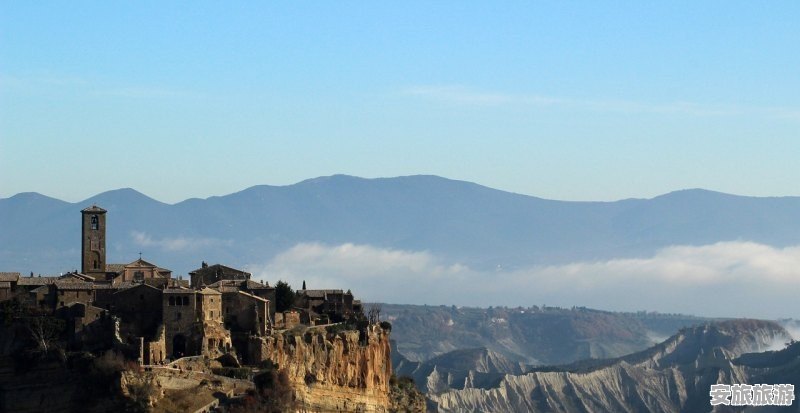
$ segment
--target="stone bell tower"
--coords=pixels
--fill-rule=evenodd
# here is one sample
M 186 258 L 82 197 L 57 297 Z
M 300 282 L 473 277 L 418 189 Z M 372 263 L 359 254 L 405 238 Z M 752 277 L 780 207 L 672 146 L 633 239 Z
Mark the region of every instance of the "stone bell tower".
M 104 279 L 106 270 L 106 210 L 105 210 L 94 205 L 81 211 L 82 213 L 82 247 L 81 270 L 83 274 L 94 276 L 98 279 Z

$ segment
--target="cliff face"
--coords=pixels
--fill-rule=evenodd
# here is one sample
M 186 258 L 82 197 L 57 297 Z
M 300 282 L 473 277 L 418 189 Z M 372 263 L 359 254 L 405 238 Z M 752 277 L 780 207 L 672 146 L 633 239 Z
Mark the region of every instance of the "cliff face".
M 778 339 L 781 344 L 788 339 L 786 331 L 775 323 L 749 320 L 738 320 L 687 329 L 656 346 L 644 351 L 613 360 L 595 360 L 557 368 L 540 368 L 524 375 L 507 375 L 490 388 L 479 388 L 466 381 L 461 389 L 452 389 L 439 374 L 428 375 L 428 388 L 444 389 L 438 393 L 427 395 L 441 411 L 475 412 L 480 411 L 507 412 L 523 411 L 536 412 L 575 412 L 598 411 L 655 412 L 709 411 L 708 386 L 717 383 L 752 383 L 756 375 L 762 372 L 734 362 L 742 353 L 763 351 Z
M 357 411 L 364 412 L 389 412 L 392 408 L 389 396 L 389 381 L 392 375 L 391 353 L 388 333 L 375 324 L 368 327 L 366 342 L 359 342 L 359 331 L 345 331 L 334 334 L 328 333 L 324 329 L 310 328 L 303 332 L 291 333 L 277 333 L 267 338 L 259 338 L 251 356 L 256 360 L 270 360 L 287 373 L 300 411 L 317 412 Z

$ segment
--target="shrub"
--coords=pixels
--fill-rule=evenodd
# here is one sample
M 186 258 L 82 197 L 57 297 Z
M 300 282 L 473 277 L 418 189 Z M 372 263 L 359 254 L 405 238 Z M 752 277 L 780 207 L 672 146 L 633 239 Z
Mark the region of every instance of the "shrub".
M 240 368 L 232 367 L 222 367 L 220 368 L 213 368 L 212 371 L 215 374 L 227 377 L 238 379 L 249 379 L 251 374 L 251 370 L 246 367 L 238 367 Z

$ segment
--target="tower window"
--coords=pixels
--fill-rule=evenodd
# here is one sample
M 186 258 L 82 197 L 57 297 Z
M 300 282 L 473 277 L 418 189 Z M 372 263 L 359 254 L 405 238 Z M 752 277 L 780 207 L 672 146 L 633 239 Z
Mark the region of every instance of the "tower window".
M 94 260 L 93 263 L 93 267 L 94 269 L 98 269 L 98 264 L 97 260 Z
M 93 215 L 91 218 L 91 229 L 93 230 L 97 230 L 99 226 L 98 217 L 97 215 Z

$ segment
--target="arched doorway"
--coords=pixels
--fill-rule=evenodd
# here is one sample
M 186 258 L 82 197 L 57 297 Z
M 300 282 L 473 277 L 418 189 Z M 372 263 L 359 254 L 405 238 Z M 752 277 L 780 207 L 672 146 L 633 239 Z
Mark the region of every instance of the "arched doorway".
M 173 339 L 173 353 L 172 355 L 173 359 L 184 357 L 186 353 L 186 340 L 185 336 L 181 334 L 177 334 Z

